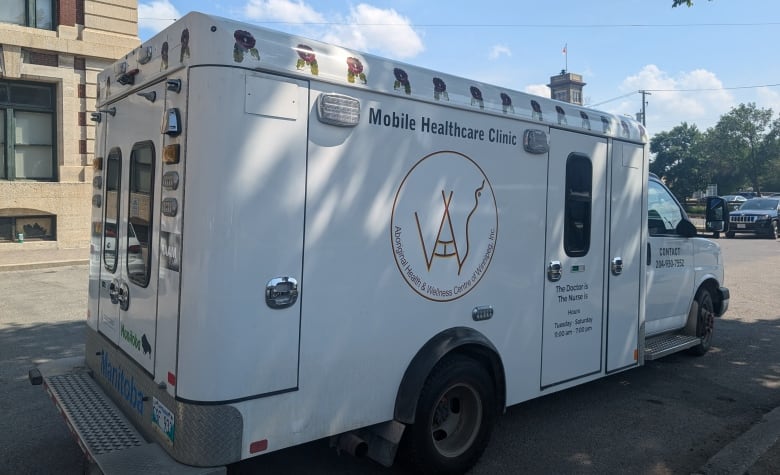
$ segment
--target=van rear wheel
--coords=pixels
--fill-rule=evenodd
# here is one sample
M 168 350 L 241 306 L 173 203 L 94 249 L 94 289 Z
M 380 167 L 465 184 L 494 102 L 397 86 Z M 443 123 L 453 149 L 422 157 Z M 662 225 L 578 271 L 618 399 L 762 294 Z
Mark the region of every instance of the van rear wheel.
M 689 349 L 689 353 L 699 356 L 704 355 L 710 349 L 714 331 L 714 325 L 715 315 L 714 304 L 711 292 L 703 286 L 697 293 L 695 298 L 694 305 L 697 305 L 697 311 L 696 336 L 700 338 L 701 342 L 697 345 Z
M 454 355 L 439 362 L 428 377 L 419 397 L 414 424 L 408 427 L 404 446 L 409 463 L 420 473 L 454 474 L 465 472 L 475 464 L 483 452 L 489 440 L 497 412 L 494 385 L 492 379 L 477 361 L 461 355 Z

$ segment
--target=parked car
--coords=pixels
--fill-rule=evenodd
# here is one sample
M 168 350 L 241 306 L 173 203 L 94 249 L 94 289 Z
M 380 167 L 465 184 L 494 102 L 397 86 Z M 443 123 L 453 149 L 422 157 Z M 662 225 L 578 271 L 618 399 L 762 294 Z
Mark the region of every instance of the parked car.
M 733 210 L 737 209 L 748 199 L 743 196 L 739 195 L 725 195 L 721 197 L 728 203 L 729 210 Z
M 752 234 L 777 239 L 780 235 L 780 228 L 778 224 L 780 220 L 778 216 L 780 212 L 780 198 L 754 198 L 746 201 L 736 210 L 730 212 L 730 225 L 725 237 L 730 238 L 734 237 L 736 233 L 741 233 Z
M 129 275 L 144 275 L 146 271 L 146 263 L 144 259 L 141 245 L 136 236 L 133 226 L 130 222 L 128 226 L 127 247 L 127 255 L 126 264 Z M 117 245 L 116 238 L 117 234 L 115 221 L 108 219 L 105 225 L 104 260 L 109 267 L 113 266 L 114 259 L 116 258 L 116 249 Z

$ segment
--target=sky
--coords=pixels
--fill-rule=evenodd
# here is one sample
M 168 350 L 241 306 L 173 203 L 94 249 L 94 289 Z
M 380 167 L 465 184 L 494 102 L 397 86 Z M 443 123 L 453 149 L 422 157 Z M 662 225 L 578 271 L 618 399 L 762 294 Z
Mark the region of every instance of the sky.
M 696 125 L 702 132 L 711 127 L 735 105 L 752 102 L 780 113 L 780 56 L 776 50 L 780 28 L 780 0 L 694 0 L 694 6 L 671 8 L 672 0 L 482 0 L 478 2 L 394 0 L 347 1 L 343 0 L 138 0 L 139 34 L 142 42 L 192 10 L 238 20 L 323 41 L 490 84 L 550 97 L 548 81 L 563 70 L 583 75 L 585 105 L 613 113 L 635 116 L 642 108 L 641 90 L 647 90 L 646 123 L 650 135 L 669 130 L 683 122 Z

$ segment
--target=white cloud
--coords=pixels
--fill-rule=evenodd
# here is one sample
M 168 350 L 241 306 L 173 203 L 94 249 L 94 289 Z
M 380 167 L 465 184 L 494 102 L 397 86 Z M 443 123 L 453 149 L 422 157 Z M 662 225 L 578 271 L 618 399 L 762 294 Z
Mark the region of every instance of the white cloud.
M 359 50 L 375 52 L 397 58 L 407 58 L 415 56 L 424 50 L 422 39 L 412 27 L 409 19 L 401 15 L 393 9 L 382 9 L 366 4 L 360 4 L 351 8 L 348 17 L 339 23 L 346 23 L 346 25 L 337 25 L 331 28 L 329 32 L 322 37 L 324 41 Z
M 780 93 L 779 93 L 772 89 L 767 87 L 762 87 L 757 89 L 756 88 L 757 105 L 762 108 L 771 108 L 776 115 L 780 111 Z
M 543 84 L 533 84 L 525 87 L 524 92 L 535 95 L 544 97 L 549 98 L 551 97 L 551 93 L 550 89 L 547 85 Z
M 324 16 L 300 0 L 249 0 L 248 4 L 244 8 L 244 13 L 249 20 L 262 21 L 277 21 L 295 23 L 321 23 L 325 21 Z
M 498 44 L 493 46 L 489 54 L 489 58 L 492 60 L 496 60 L 503 55 L 508 57 L 512 57 L 512 50 L 507 46 L 502 44 Z
M 384 9 L 363 3 L 351 7 L 348 15 L 327 14 L 318 11 L 301 0 L 250 0 L 242 11 L 249 21 L 273 21 L 297 24 L 295 30 L 305 35 L 330 43 L 358 50 L 371 52 L 397 58 L 407 58 L 415 56 L 424 50 L 421 38 L 411 25 L 411 21 L 393 9 Z M 317 25 L 324 23 L 328 25 Z
M 673 75 L 662 70 L 657 65 L 649 64 L 642 68 L 637 74 L 627 77 L 620 86 L 621 90 L 626 92 L 644 90 L 651 90 L 651 95 L 645 97 L 648 103 L 646 107 L 648 129 L 653 133 L 671 129 L 683 122 L 696 125 L 703 131 L 715 124 L 722 114 L 726 112 L 737 103 L 735 99 L 713 72 L 702 69 L 698 69 Z M 610 108 L 611 112 L 633 115 L 641 110 L 641 96 L 637 94 L 624 100 L 616 107 Z
M 174 22 L 174 21 L 182 16 L 180 12 L 171 4 L 169 0 L 152 0 L 152 1 L 138 4 L 138 15 L 139 29 L 145 30 L 149 30 L 154 34 L 162 30 Z

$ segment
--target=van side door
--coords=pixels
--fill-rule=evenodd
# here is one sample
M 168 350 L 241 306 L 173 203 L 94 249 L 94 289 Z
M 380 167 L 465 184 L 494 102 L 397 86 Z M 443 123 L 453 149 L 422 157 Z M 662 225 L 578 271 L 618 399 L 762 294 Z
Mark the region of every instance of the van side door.
M 681 206 L 671 193 L 661 182 L 651 178 L 648 187 L 648 233 L 647 280 L 646 335 L 650 336 L 668 331 L 675 330 L 685 326 L 693 292 L 694 276 L 693 244 L 691 240 L 679 234 L 677 227 L 679 223 L 687 218 Z

